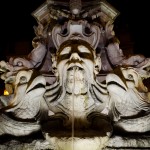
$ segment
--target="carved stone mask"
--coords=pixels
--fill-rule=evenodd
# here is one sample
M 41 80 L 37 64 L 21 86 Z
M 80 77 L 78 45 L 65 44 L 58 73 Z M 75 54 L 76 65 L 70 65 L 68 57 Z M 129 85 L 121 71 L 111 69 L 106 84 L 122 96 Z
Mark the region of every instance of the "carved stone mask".
M 79 39 L 83 40 L 87 42 L 88 42 L 95 50 L 99 42 L 100 38 L 100 31 L 99 27 L 95 25 L 91 25 L 86 21 L 81 20 L 79 21 L 74 21 L 70 20 L 70 21 L 64 23 L 64 25 L 58 25 L 53 28 L 52 33 L 52 38 L 56 48 L 58 49 L 62 43 L 68 40 L 72 40 L 75 39 L 79 40 Z
M 101 66 L 100 61 L 97 61 L 97 60 L 94 49 L 90 46 L 90 44 L 84 41 L 80 40 L 70 40 L 68 41 L 67 41 L 62 44 L 57 52 L 56 58 L 54 60 L 56 61 L 52 62 L 57 66 L 55 66 L 57 69 L 57 75 L 59 79 L 61 85 L 66 86 L 69 93 L 72 93 L 72 89 L 73 85 L 77 87 L 80 87 L 80 89 L 74 88 L 76 91 L 74 91 L 76 95 L 77 94 L 86 93 L 87 91 L 88 84 L 92 84 L 95 79 L 95 70 L 97 65 Z

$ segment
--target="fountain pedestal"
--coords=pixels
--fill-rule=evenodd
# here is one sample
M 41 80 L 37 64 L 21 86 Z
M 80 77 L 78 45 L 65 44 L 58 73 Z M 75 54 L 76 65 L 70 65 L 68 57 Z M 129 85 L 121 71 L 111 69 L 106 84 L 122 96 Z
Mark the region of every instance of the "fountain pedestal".
M 107 136 L 101 137 L 103 136 L 98 136 L 96 131 L 92 130 L 82 130 L 84 131 L 79 131 L 75 132 L 75 136 L 73 137 L 71 136 L 71 132 L 69 131 L 55 131 L 50 133 L 46 133 L 45 136 L 46 139 L 54 149 L 55 150 L 84 150 L 82 149 L 91 150 L 100 150 L 106 147 L 107 144 L 109 140 L 109 137 Z

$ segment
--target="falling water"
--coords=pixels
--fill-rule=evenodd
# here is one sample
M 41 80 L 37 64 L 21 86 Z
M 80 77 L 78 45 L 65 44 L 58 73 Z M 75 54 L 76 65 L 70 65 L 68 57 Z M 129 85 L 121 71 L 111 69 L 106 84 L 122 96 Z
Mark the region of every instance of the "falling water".
M 75 94 L 74 96 L 75 86 L 75 72 L 77 68 L 75 67 L 73 67 L 73 79 L 74 79 L 73 83 L 72 94 L 72 99 L 73 97 L 72 102 L 72 150 L 74 150 L 74 98 Z

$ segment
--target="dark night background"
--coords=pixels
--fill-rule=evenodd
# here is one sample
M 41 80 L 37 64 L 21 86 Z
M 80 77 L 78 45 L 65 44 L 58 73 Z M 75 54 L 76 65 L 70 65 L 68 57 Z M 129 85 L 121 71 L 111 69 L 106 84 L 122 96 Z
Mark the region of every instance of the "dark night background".
M 31 15 L 32 12 L 43 3 L 46 1 L 44 0 L 6 0 L 8 1 L 3 1 L 3 3 L 1 3 L 0 18 L 1 19 L 0 26 L 1 39 L 0 40 L 0 59 L 4 59 L 6 55 L 15 55 L 16 51 L 17 53 L 18 54 L 23 54 L 20 52 L 27 48 L 26 53 L 32 50 L 31 42 L 34 36 L 35 36 L 33 28 L 34 25 L 36 25 L 36 21 L 35 20 Z M 142 1 L 130 0 L 107 0 L 110 4 L 114 6 L 118 11 L 119 9 L 120 14 L 114 23 L 114 28 L 116 35 L 119 39 L 120 41 L 120 45 L 121 49 L 125 50 L 127 48 L 133 49 L 133 52 L 137 54 L 137 53 L 141 53 L 147 57 L 149 57 L 150 56 L 149 49 L 149 37 L 150 31 L 148 21 L 149 23 L 149 13 L 150 15 L 148 1 L 144 0 Z M 25 46 L 25 43 L 28 43 L 28 46 Z M 21 43 L 22 43 L 23 47 L 20 47 Z
M 4 0 L 6 1 L 1 1 L 0 18 L 0 60 L 7 60 L 8 56 L 17 55 L 25 55 L 29 53 L 33 49 L 31 43 L 32 40 L 35 35 L 34 33 L 33 26 L 38 24 L 36 21 L 31 15 L 32 12 L 45 2 L 45 0 Z M 149 39 L 150 31 L 149 20 L 150 16 L 148 0 L 139 1 L 135 0 L 107 0 L 110 4 L 114 6 L 120 13 L 120 14 L 116 19 L 114 23 L 114 30 L 117 36 L 120 41 L 120 48 L 124 51 L 131 51 L 135 54 L 142 54 L 148 57 L 150 56 Z
M 44 2 L 46 1 L 44 0 L 6 0 L 8 1 L 3 1 L 3 3 L 1 3 L 0 16 L 1 21 L 0 24 L 0 31 L 1 35 L 0 42 L 0 58 L 4 57 L 4 59 L 6 55 L 15 55 L 16 51 L 14 50 L 17 46 L 16 47 L 17 43 L 22 43 L 24 47 L 19 46 L 20 48 L 20 53 L 18 54 L 21 54 L 22 49 L 26 49 L 25 48 L 32 50 L 31 42 L 34 36 L 35 36 L 33 28 L 33 26 L 37 24 L 36 23 L 35 19 L 31 16 L 31 13 Z M 29 46 L 24 46 L 27 44 L 24 44 L 25 43 L 29 44 L 27 45 Z M 27 50 L 27 51 L 28 52 L 30 50 Z

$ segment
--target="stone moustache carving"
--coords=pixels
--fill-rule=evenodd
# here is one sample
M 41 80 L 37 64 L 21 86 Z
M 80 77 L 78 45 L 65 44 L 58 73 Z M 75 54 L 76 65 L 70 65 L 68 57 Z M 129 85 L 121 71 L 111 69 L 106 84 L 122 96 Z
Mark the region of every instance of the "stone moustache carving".
M 36 36 L 32 41 L 33 49 L 27 57 L 23 58 L 10 58 L 9 62 L 0 61 L 1 79 L 3 79 L 6 85 L 11 87 L 13 92 L 8 96 L 0 96 L 0 135 L 26 136 L 36 132 L 41 131 L 51 149 L 76 150 L 84 149 L 89 150 L 99 150 L 105 148 L 117 129 L 130 134 L 137 133 L 144 134 L 150 131 L 149 111 L 150 99 L 149 91 L 143 80 L 150 77 L 149 70 L 150 60 L 142 55 L 134 55 L 128 58 L 123 53 L 119 46 L 119 42 L 113 30 L 113 22 L 118 13 L 111 5 L 104 1 L 92 1 L 83 2 L 79 0 L 69 0 L 71 2 L 48 0 L 35 11 L 31 14 L 38 20 L 38 26 L 34 27 Z M 105 71 L 106 75 L 102 80 L 100 77 L 101 71 Z

